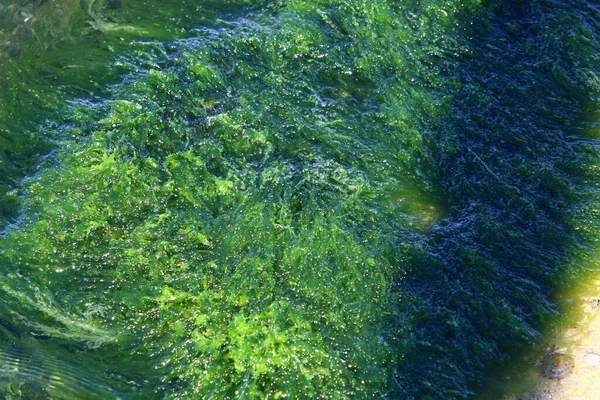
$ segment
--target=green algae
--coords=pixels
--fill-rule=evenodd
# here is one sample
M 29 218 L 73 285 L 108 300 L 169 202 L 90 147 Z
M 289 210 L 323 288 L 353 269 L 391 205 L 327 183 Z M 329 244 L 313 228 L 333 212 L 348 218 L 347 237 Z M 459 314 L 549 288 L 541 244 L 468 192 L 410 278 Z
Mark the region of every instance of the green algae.
M 547 293 L 569 271 L 563 263 L 592 239 L 574 231 L 594 222 L 589 215 L 596 151 L 593 143 L 565 142 L 563 137 L 576 129 L 577 112 L 584 107 L 584 97 L 593 95 L 595 40 L 587 47 L 550 35 L 539 47 L 539 37 L 519 30 L 524 10 L 499 3 L 462 2 L 367 2 L 357 1 L 277 2 L 221 25 L 217 33 L 198 32 L 168 46 L 157 44 L 135 48 L 124 69 L 138 74 L 113 89 L 113 100 L 92 110 L 83 102 L 53 134 L 61 150 L 45 161 L 43 170 L 23 185 L 24 207 L 20 226 L 9 231 L 1 243 L 3 317 L 14 332 L 24 332 L 60 346 L 78 346 L 80 356 L 97 355 L 107 366 L 93 365 L 94 373 L 116 380 L 114 390 L 129 398 L 467 398 L 485 363 L 502 356 L 510 345 L 527 343 L 537 336 L 539 323 L 556 315 Z M 112 21 L 90 9 L 94 17 L 87 35 L 144 37 L 152 23 L 142 22 L 137 30 L 112 28 L 133 26 L 126 12 Z M 573 24 L 565 10 L 550 32 L 561 32 Z M 530 51 L 556 65 L 537 64 Z M 501 66 L 496 52 L 504 49 L 509 55 Z M 545 2 L 527 8 L 541 14 Z M 157 49 L 155 57 L 143 54 L 147 48 Z M 70 396 L 47 389 L 58 398 Z
M 243 2 L 232 2 L 216 7 L 210 2 L 196 0 L 178 2 L 178 6 L 161 3 L 148 4 L 141 0 L 123 2 L 66 0 L 39 1 L 11 0 L 0 6 L 0 142 L 2 146 L 0 154 L 0 229 L 17 220 L 20 206 L 19 184 L 23 178 L 34 173 L 41 158 L 55 148 L 55 126 L 65 122 L 70 103 L 76 99 L 87 99 L 91 109 L 110 96 L 112 86 L 118 84 L 126 74 L 134 74 L 158 67 L 169 57 L 162 41 L 189 36 L 194 29 L 202 26 L 206 35 L 226 24 L 226 20 L 233 15 L 244 15 L 247 4 Z
M 17 305 L 10 316 L 35 334 L 75 341 L 95 349 L 117 343 L 159 371 L 165 397 L 183 398 L 199 392 L 210 398 L 243 397 L 361 398 L 386 396 L 393 364 L 402 351 L 387 344 L 385 324 L 400 293 L 391 290 L 390 279 L 402 276 L 403 265 L 397 265 L 397 228 L 411 234 L 416 218 L 387 200 L 391 192 L 432 193 L 432 185 L 419 169 L 428 169 L 428 156 L 419 133 L 426 113 L 436 114 L 421 83 L 393 91 L 411 60 L 388 57 L 397 43 L 410 47 L 412 40 L 426 40 L 396 19 L 393 8 L 383 2 L 364 9 L 361 3 L 328 4 L 290 3 L 259 27 L 241 26 L 232 37 L 183 45 L 175 65 L 152 70 L 136 83 L 124 86 L 105 117 L 96 125 L 62 134 L 66 137 L 80 137 L 61 153 L 58 166 L 46 170 L 27 185 L 23 229 L 13 231 L 3 243 L 5 262 L 16 274 L 5 276 L 32 307 L 27 313 L 41 318 L 18 318 Z M 58 305 L 40 301 L 37 290 L 45 297 L 58 290 L 64 295 Z M 357 61 L 356 56 L 377 36 L 385 41 Z M 97 330 L 106 325 L 123 334 L 106 335 Z M 428 7 L 423 18 L 432 18 L 440 12 Z M 435 75 L 422 67 L 424 81 Z M 16 292 L 4 288 L 8 298 Z
M 443 262 L 418 282 L 431 288 L 433 298 L 443 298 L 442 290 L 452 286 L 454 294 L 447 297 L 448 310 L 469 306 L 463 313 L 469 317 L 459 322 L 473 343 L 484 343 L 494 336 L 487 351 L 506 355 L 504 348 L 515 354 L 527 344 L 537 342 L 541 332 L 563 317 L 551 299 L 555 290 L 571 285 L 585 277 L 584 271 L 597 268 L 594 249 L 597 242 L 596 214 L 597 204 L 597 144 L 588 139 L 587 113 L 597 107 L 595 81 L 598 44 L 597 16 L 591 17 L 587 2 L 575 2 L 558 6 L 549 2 L 537 2 L 527 5 L 503 4 L 495 10 L 496 20 L 472 40 L 480 45 L 468 68 L 464 69 L 461 78 L 463 89 L 456 92 L 457 106 L 453 117 L 445 120 L 450 128 L 439 132 L 437 158 L 441 182 L 457 214 L 454 224 L 437 231 L 435 248 Z M 461 364 L 486 351 L 485 347 L 474 351 Z

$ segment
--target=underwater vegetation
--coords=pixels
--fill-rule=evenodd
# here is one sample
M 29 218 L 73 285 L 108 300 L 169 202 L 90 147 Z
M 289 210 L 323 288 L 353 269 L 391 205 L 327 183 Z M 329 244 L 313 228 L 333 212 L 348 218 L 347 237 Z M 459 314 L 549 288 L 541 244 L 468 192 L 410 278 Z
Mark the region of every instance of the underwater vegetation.
M 10 366 L 1 372 L 0 391 L 6 398 L 36 398 L 299 399 L 452 399 L 472 396 L 487 364 L 505 358 L 510 349 L 530 343 L 559 312 L 549 299 L 553 291 L 595 266 L 598 151 L 593 116 L 598 104 L 599 10 L 587 2 L 445 0 L 395 2 L 382 0 L 186 2 L 200 17 L 182 17 L 170 28 L 153 28 L 142 12 L 166 18 L 169 7 L 148 11 L 144 2 L 83 3 L 84 37 L 104 49 L 89 60 L 112 71 L 92 94 L 72 89 L 74 68 L 65 68 L 65 92 L 41 98 L 55 99 L 46 122 L 37 119 L 28 129 L 36 143 L 3 151 L 26 159 L 26 166 L 9 167 L 11 181 L 4 184 L 13 201 L 0 248 L 0 361 Z M 25 379 L 28 369 L 12 361 L 15 355 L 40 364 L 41 379 Z M 101 77 L 84 63 L 86 85 Z M 81 388 L 71 376 L 85 364 Z M 70 53 L 67 43 L 46 57 Z M 132 44 L 114 48 L 124 35 Z M 16 75 L 7 82 L 30 82 Z M 31 354 L 47 354 L 45 363 Z M 109 58 L 108 51 L 125 55 Z
M 64 119 L 72 102 L 86 101 L 89 109 L 93 109 L 110 97 L 111 86 L 120 82 L 125 74 L 135 75 L 156 67 L 166 58 L 164 41 L 191 35 L 198 25 L 207 29 L 217 29 L 225 23 L 219 19 L 241 8 L 233 2 L 214 4 L 192 0 L 178 1 L 176 5 L 138 0 L 120 1 L 110 0 L 7 0 L 0 3 L 0 144 L 0 229 L 17 220 L 21 205 L 20 180 L 35 173 L 39 159 L 53 150 L 53 128 L 69 122 Z M 46 124 L 40 131 L 39 124 Z

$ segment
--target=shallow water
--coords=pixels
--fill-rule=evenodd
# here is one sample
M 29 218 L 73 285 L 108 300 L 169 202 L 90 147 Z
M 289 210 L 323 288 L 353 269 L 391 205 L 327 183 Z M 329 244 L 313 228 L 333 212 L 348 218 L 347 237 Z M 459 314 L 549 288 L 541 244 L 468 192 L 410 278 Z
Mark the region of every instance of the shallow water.
M 590 347 L 595 348 L 596 344 L 593 340 L 596 334 L 590 331 L 591 324 L 597 320 L 600 281 L 597 269 L 578 278 L 576 283 L 560 288 L 551 296 L 560 312 L 560 318 L 555 319 L 540 327 L 540 335 L 529 347 L 513 350 L 510 362 L 490 366 L 477 391 L 476 399 L 498 398 L 515 399 L 535 399 L 545 393 L 552 393 L 555 398 L 570 398 L 560 391 L 561 381 L 544 376 L 544 361 L 550 358 L 553 351 L 557 351 L 568 356 L 576 356 L 573 383 L 569 383 L 570 373 L 564 377 L 567 383 L 583 392 L 593 393 L 593 386 L 586 389 L 585 384 L 594 385 L 594 381 L 584 382 L 583 378 L 577 375 L 587 368 L 586 362 L 583 356 Z
M 69 12 L 60 16 L 44 2 L 7 5 L 16 21 L 3 19 L 5 48 L 2 83 L 2 210 L 6 228 L 0 244 L 0 339 L 0 392 L 8 398 L 387 398 L 462 398 L 485 392 L 480 384 L 506 372 L 490 366 L 540 342 L 540 334 L 563 319 L 553 293 L 575 286 L 596 268 L 598 153 L 593 117 L 598 107 L 599 10 L 590 3 L 445 1 L 392 3 L 383 1 L 179 2 L 176 7 L 151 1 L 62 2 Z M 17 38 L 23 40 L 18 52 L 7 50 Z M 19 34 L 21 24 L 37 35 Z

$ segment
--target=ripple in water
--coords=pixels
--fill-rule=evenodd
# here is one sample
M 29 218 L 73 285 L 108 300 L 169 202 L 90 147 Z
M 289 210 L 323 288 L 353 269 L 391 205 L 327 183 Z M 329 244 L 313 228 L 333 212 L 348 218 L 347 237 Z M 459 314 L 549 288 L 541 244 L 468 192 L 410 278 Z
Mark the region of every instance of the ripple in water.
M 8 399 L 41 400 L 48 399 L 119 399 L 107 386 L 89 380 L 84 376 L 88 369 L 75 363 L 66 362 L 70 357 L 58 357 L 43 349 L 39 343 L 35 343 L 35 345 L 30 347 L 22 344 L 9 346 L 0 349 L 0 397 Z

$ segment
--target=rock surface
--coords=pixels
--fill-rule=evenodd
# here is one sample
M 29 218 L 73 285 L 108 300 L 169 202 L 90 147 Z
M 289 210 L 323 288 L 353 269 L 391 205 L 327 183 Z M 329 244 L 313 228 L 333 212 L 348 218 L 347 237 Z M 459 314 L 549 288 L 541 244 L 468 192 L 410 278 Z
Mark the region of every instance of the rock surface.
M 581 334 L 575 341 L 575 345 L 572 352 L 574 363 L 573 371 L 560 380 L 553 380 L 548 386 L 539 392 L 545 394 L 540 398 L 558 400 L 589 399 L 600 399 L 600 314 L 598 304 L 598 297 L 582 298 L 582 310 L 584 314 L 581 330 Z M 600 294 L 600 286 L 597 282 L 596 287 Z

